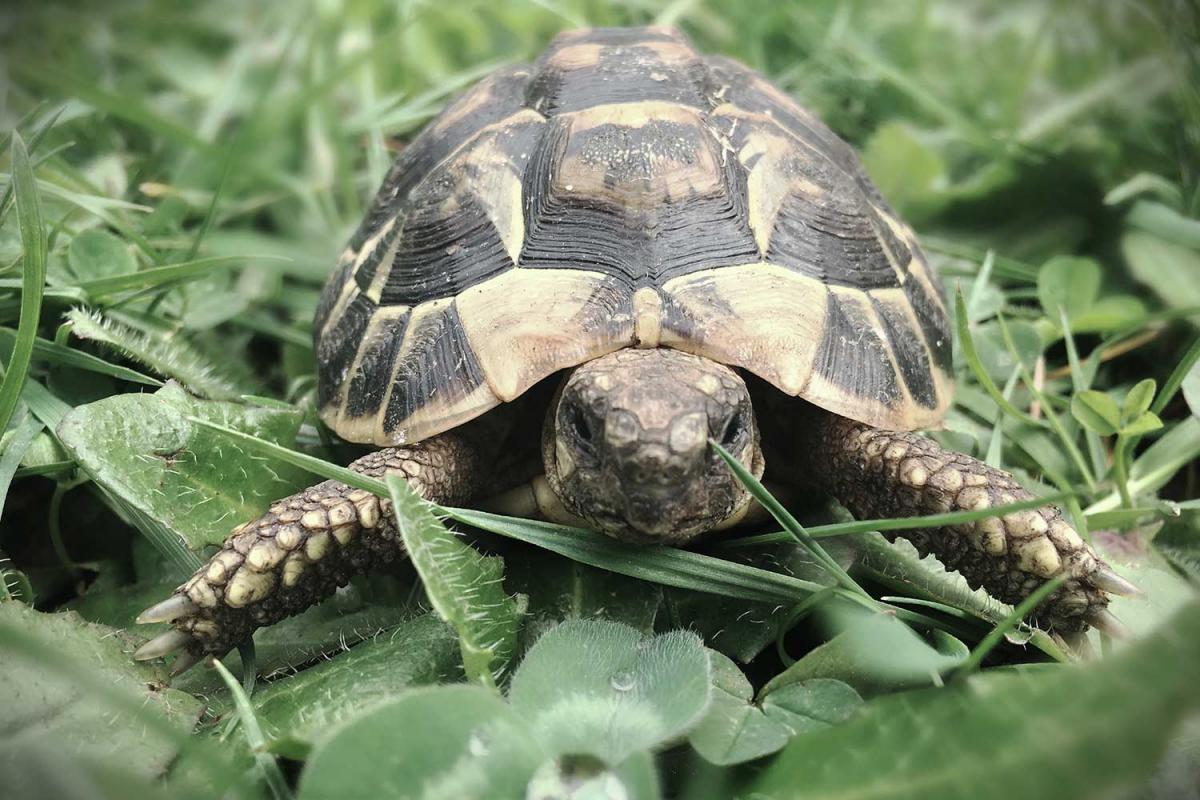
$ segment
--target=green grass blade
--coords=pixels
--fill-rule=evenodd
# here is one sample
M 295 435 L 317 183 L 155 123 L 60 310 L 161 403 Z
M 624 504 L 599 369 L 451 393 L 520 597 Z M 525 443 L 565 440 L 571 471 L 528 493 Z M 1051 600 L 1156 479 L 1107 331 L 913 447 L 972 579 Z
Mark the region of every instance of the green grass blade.
M 1050 398 L 1037 385 L 1021 360 L 1010 331 L 1002 314 L 998 314 L 997 319 L 1005 345 L 1016 362 L 1029 391 L 1039 403 L 1050 427 L 1058 437 L 1085 482 L 1088 493 L 1095 492 L 1095 478 L 1073 438 L 1067 432 L 1054 408 Z
M 793 605 L 813 593 L 828 588 L 822 585 L 754 567 L 676 548 L 638 545 L 623 543 L 597 532 L 467 509 L 445 508 L 444 512 L 452 519 L 486 531 L 544 548 L 577 562 L 636 578 L 674 587 L 747 600 Z
M 1009 615 L 988 633 L 971 652 L 967 659 L 956 672 L 956 677 L 965 677 L 977 670 L 988 653 L 998 645 L 1005 634 L 1019 624 L 1035 608 L 1061 585 L 1067 578 L 1065 572 L 1047 581 L 1018 604 Z
M 844 588 L 865 598 L 870 597 L 824 549 L 816 540 L 811 537 L 790 512 L 763 486 L 759 480 L 716 441 L 710 439 L 710 444 L 752 496 L 768 511 L 793 539 L 811 553 Z
M 1091 389 L 1091 382 L 1084 373 L 1079 357 L 1074 337 L 1071 331 L 1069 319 L 1065 308 L 1059 307 L 1060 319 L 1072 382 L 1072 389 L 1075 394 Z M 1084 435 L 1094 475 L 1103 475 L 1106 468 L 1105 456 L 1102 444 L 1098 435 L 1092 431 L 1085 429 Z
M 1013 417 L 1036 427 L 1045 428 L 1045 423 L 1016 408 L 1003 394 L 985 370 L 971 335 L 966 307 L 961 288 L 956 288 L 955 297 L 957 334 L 968 365 L 979 383 L 997 404 L 1002 409 Z
M 1058 492 L 1036 498 L 980 510 L 948 512 L 917 517 L 864 520 L 816 526 L 805 528 L 812 539 L 862 533 L 935 528 L 966 523 L 1065 501 L 1075 495 L 1069 492 Z M 716 546 L 733 548 L 775 543 L 790 540 L 792 535 L 783 531 L 720 541 Z
M 251 261 L 287 261 L 278 256 L 213 256 L 139 271 L 132 273 L 78 283 L 78 287 L 94 300 L 99 301 L 125 291 L 158 288 L 178 282 L 201 278 L 217 270 L 228 268 Z
M 1155 398 L 1150 410 L 1157 415 L 1161 415 L 1167 405 L 1177 392 L 1190 371 L 1200 358 L 1200 338 L 1196 338 L 1174 369 Z
M 266 749 L 267 742 L 250 701 L 243 687 L 223 664 L 215 658 L 212 663 L 233 698 L 239 720 L 249 748 L 274 800 L 293 800 L 294 796 L 276 760 Z
M 12 354 L 0 385 L 0 431 L 7 429 L 28 375 L 41 309 L 42 294 L 45 283 L 47 250 L 46 232 L 34 177 L 25 144 L 15 130 L 12 137 L 13 187 L 16 203 L 23 257 L 23 280 L 20 319 Z

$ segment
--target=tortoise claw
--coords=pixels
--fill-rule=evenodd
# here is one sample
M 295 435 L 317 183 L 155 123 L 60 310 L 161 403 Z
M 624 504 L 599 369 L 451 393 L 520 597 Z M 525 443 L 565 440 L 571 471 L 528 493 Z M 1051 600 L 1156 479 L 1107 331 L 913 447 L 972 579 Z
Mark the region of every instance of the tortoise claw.
M 1115 639 L 1127 640 L 1132 637 L 1130 630 L 1105 608 L 1099 608 L 1091 611 L 1084 618 L 1091 626 Z
M 143 661 L 155 659 L 182 648 L 194 638 L 190 634 L 174 629 L 172 629 L 146 642 L 133 653 L 134 660 Z
M 135 620 L 137 624 L 144 624 L 164 622 L 169 622 L 194 613 L 198 610 L 198 606 L 184 594 L 175 594 L 170 597 L 142 611 Z
M 1102 566 L 1087 576 L 1086 581 L 1096 588 L 1114 595 L 1135 597 L 1144 596 L 1144 592 L 1135 585 L 1108 568 Z
M 169 674 L 170 678 L 175 678 L 187 671 L 202 659 L 201 655 L 195 654 L 190 651 L 185 650 L 177 656 L 173 662 Z

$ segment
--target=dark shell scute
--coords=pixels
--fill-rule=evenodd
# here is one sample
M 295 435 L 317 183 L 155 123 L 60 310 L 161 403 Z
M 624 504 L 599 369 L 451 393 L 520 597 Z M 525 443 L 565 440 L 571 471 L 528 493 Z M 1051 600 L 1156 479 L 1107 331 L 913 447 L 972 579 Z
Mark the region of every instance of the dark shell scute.
M 321 330 L 316 349 L 318 372 L 324 378 L 318 382 L 318 402 L 322 407 L 335 400 L 337 392 L 342 385 L 349 370 L 367 327 L 377 308 L 376 304 L 359 294 L 349 302 L 345 310 L 334 324 Z
M 405 340 L 405 357 L 398 365 L 384 419 L 385 429 L 397 429 L 407 419 L 437 396 L 444 403 L 455 398 L 466 397 L 484 383 L 484 377 L 475 354 L 466 338 L 456 306 L 451 303 L 439 313 L 435 312 L 410 325 Z
M 877 399 L 885 405 L 893 405 L 900 399 L 900 389 L 884 343 L 877 334 L 866 311 L 855 302 L 842 298 L 831 290 L 828 297 L 824 331 L 813 368 L 832 383 L 840 385 L 845 391 L 855 395 Z

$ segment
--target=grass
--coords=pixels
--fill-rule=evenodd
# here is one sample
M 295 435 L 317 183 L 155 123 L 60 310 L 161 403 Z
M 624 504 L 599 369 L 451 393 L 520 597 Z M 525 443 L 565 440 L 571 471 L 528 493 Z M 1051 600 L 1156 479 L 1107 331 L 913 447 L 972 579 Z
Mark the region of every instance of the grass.
M 1200 558 L 1200 122 L 1196 10 L 1184 0 L 1067 3 L 928 0 L 895 3 L 530 0 L 499 4 L 336 0 L 308 3 L 10 3 L 0 26 L 0 361 L 0 508 L 0 675 L 13 692 L 0 711 L 0 792 L 17 797 L 55 794 L 48 776 L 75 777 L 99 796 L 321 797 L 319 787 L 426 784 L 434 796 L 469 796 L 480 787 L 566 781 L 556 742 L 606 743 L 576 774 L 622 783 L 632 796 L 955 797 L 968 782 L 986 796 L 1095 796 L 1119 782 L 1173 796 L 1200 781 L 1200 760 L 1184 745 L 1200 696 L 1181 680 L 1200 655 L 1188 619 Z M 703 51 L 732 55 L 767 73 L 856 147 L 881 190 L 916 229 L 947 286 L 955 331 L 956 402 L 936 440 L 1014 472 L 1031 491 L 1062 503 L 1097 547 L 1149 597 L 1112 606 L 1135 635 L 1131 643 L 1056 639 L 1022 624 L 1027 609 L 1001 605 L 877 532 L 911 530 L 912 520 L 850 521 L 842 509 L 817 503 L 771 508 L 784 530 L 755 531 L 693 551 L 626 546 L 591 532 L 457 508 L 410 509 L 413 536 L 440 558 L 353 583 L 327 603 L 256 636 L 257 684 L 243 692 L 230 671 L 197 670 L 165 689 L 165 668 L 126 659 L 143 635 L 131 617 L 187 575 L 184 569 L 251 509 L 339 470 L 355 453 L 316 421 L 310 326 L 319 289 L 397 151 L 456 93 L 499 65 L 532 59 L 557 31 L 579 24 L 646 24 L 679 24 Z M 709 649 L 709 688 L 662 692 L 656 666 L 641 658 L 514 698 L 512 677 L 556 664 L 523 656 L 540 634 L 554 628 L 577 649 L 608 638 L 671 654 L 667 668 L 696 669 L 694 631 Z M 478 721 L 466 739 L 411 736 L 424 707 Z M 953 742 L 952 768 L 896 760 L 907 745 L 901 729 L 919 741 Z M 1072 756 L 1051 764 L 1042 736 L 1066 719 Z M 700 727 L 654 727 L 692 701 L 707 709 Z M 1003 764 L 986 759 L 992 729 L 1009 736 Z M 612 756 L 621 729 L 635 732 L 636 753 Z M 355 484 L 388 497 L 388 486 L 355 475 Z M 479 692 L 461 689 L 464 660 Z M 511 749 L 489 751 L 491 730 Z

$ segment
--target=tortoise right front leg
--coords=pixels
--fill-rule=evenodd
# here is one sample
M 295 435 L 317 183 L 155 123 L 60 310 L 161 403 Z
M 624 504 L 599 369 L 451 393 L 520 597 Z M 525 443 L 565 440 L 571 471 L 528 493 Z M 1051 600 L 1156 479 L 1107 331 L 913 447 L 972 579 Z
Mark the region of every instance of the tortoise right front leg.
M 389 504 L 372 493 L 335 481 L 327 481 L 272 504 L 267 514 L 234 530 L 221 549 L 170 597 L 141 613 L 138 623 L 173 622 L 173 629 L 147 642 L 133 654 L 137 660 L 150 660 L 181 649 L 171 674 L 179 674 L 208 654 L 221 656 L 258 629 L 304 610 L 346 584 L 350 579 L 403 557 L 403 547 Z M 352 463 L 349 468 L 377 479 L 389 474 L 401 474 L 418 493 L 433 502 L 455 504 L 471 499 L 487 468 L 478 447 L 454 431 L 413 445 L 376 451 Z

